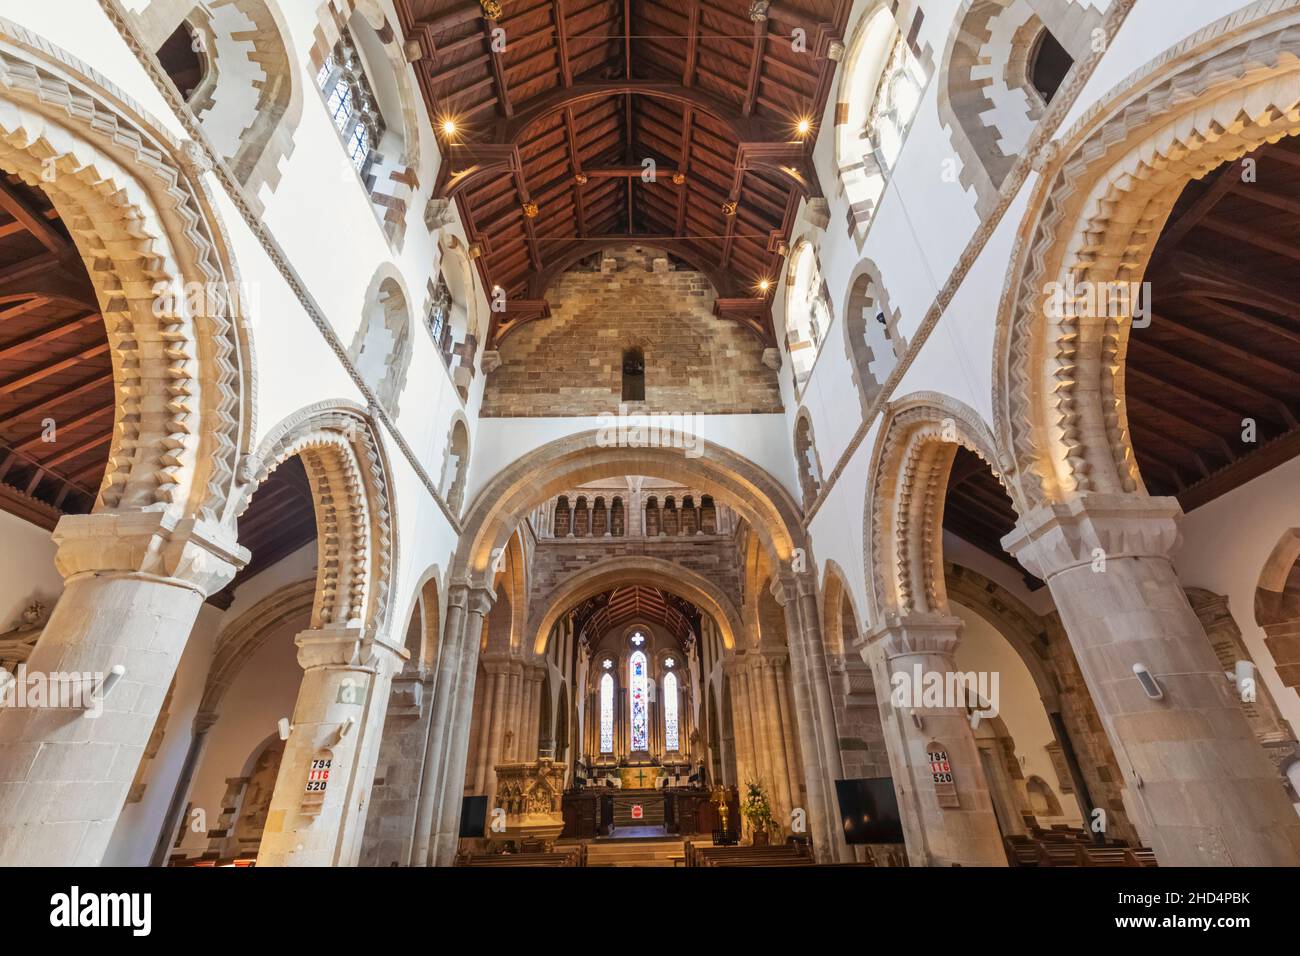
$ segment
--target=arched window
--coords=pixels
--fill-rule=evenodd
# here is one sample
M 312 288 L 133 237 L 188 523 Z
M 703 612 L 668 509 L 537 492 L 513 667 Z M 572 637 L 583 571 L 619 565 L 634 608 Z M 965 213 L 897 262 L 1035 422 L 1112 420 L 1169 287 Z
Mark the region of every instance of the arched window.
M 1033 87 L 1047 104 L 1051 102 L 1074 62 L 1069 53 L 1049 30 L 1044 28 L 1040 33 L 1030 58 L 1029 78 Z
M 872 220 L 891 168 L 896 164 L 908 129 L 916 114 L 926 82 L 926 74 L 890 10 L 882 7 L 855 35 L 840 85 L 836 140 L 836 159 L 843 188 L 850 202 L 850 223 L 860 238 Z
M 204 41 L 188 21 L 182 21 L 157 51 L 156 55 L 164 71 L 172 81 L 184 99 L 188 101 L 207 73 L 205 59 L 200 54 L 204 49 Z
M 622 359 L 622 401 L 645 401 L 645 364 L 643 351 L 639 348 L 631 348 L 624 351 Z
M 647 659 L 644 652 L 637 650 L 632 653 L 629 660 L 630 751 L 635 752 L 648 750 L 649 743 L 648 722 L 648 688 Z
M 830 308 L 828 295 L 814 248 L 811 243 L 805 242 L 799 246 L 792 260 L 788 280 L 785 321 L 787 342 L 797 386 L 801 387 L 806 381 L 815 362 L 823 335 L 830 322 Z
M 667 751 L 674 752 L 679 750 L 679 733 L 677 679 L 674 673 L 670 669 L 663 678 L 663 699 L 665 730 L 665 747 Z
M 431 296 L 429 309 L 426 322 L 429 333 L 436 347 L 445 360 L 449 359 L 453 343 L 451 317 L 453 306 L 452 294 L 441 271 Z
M 599 702 L 600 706 L 600 753 L 605 754 L 614 753 L 614 682 L 611 674 L 607 673 L 601 677 Z
M 364 175 L 386 127 L 363 66 L 362 59 L 349 30 L 345 28 L 338 43 L 317 72 L 317 84 L 326 101 L 327 109 L 355 167 Z

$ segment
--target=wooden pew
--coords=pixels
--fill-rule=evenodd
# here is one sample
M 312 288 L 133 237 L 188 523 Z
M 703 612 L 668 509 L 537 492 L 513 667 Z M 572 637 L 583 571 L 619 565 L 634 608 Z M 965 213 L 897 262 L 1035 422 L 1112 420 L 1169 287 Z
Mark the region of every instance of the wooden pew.
M 456 859 L 456 866 L 493 867 L 586 867 L 586 845 L 579 845 L 562 851 L 507 854 L 484 854 L 462 853 Z

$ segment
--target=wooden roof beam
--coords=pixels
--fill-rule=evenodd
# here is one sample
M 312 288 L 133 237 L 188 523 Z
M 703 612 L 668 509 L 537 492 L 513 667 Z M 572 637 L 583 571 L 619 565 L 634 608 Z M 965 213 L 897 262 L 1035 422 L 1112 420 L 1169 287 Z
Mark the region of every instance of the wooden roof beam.
M 10 214 L 50 252 L 60 256 L 69 249 L 70 243 L 50 222 L 43 214 L 24 200 L 4 178 L 0 176 L 0 207 Z

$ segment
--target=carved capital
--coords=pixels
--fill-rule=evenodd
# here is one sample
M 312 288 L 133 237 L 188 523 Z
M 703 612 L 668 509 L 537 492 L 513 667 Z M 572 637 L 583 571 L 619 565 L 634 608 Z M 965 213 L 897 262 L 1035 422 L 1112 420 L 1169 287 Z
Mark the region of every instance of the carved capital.
M 364 628 L 338 624 L 300 632 L 295 638 L 300 666 L 305 670 L 316 668 L 344 668 L 364 670 L 384 676 L 398 672 L 409 657 L 409 652 L 378 637 L 368 637 Z
M 500 352 L 494 349 L 488 349 L 483 352 L 480 362 L 481 371 L 485 374 L 490 374 L 499 368 L 502 363 Z
M 916 613 L 905 616 L 890 614 L 861 638 L 857 646 L 864 660 L 870 664 L 869 650 L 875 646 L 887 660 L 921 655 L 951 657 L 960 639 L 960 633 L 963 623 L 960 618 L 945 614 Z
M 763 350 L 761 361 L 767 367 L 775 371 L 779 371 L 782 364 L 780 352 L 776 347 L 768 347 Z
M 1100 558 L 1150 557 L 1169 558 L 1179 545 L 1182 510 L 1175 498 L 1090 494 L 1073 498 L 1066 502 L 1039 506 L 1020 520 L 1014 531 L 1002 539 L 1003 547 L 1033 573 L 1045 580 L 1059 573 L 1091 563 Z
M 81 574 L 118 574 L 169 579 L 177 585 L 190 587 L 208 596 L 229 584 L 238 569 L 247 563 L 250 552 L 237 544 L 230 529 L 216 524 L 191 518 L 181 519 L 162 511 L 114 513 L 63 516 L 54 530 L 53 537 L 58 547 L 55 564 L 65 579 Z

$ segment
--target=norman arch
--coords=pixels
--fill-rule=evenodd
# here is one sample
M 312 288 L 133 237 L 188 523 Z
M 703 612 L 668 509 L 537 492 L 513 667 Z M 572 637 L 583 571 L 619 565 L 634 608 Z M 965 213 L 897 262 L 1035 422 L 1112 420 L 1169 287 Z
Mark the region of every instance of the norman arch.
M 382 631 L 388 617 L 392 573 L 396 560 L 397 543 L 388 483 L 391 471 L 381 444 L 364 412 L 348 403 L 321 402 L 292 415 L 268 434 L 246 468 L 248 482 L 241 491 L 239 513 L 246 509 L 256 489 L 278 465 L 296 454 L 304 463 L 316 506 L 319 556 L 318 577 L 312 616 L 312 628 L 333 624 L 362 627 L 372 636 Z
M 1217 23 L 1184 41 L 1138 73 L 1122 98 L 1107 99 L 1090 110 L 1063 138 L 1033 196 L 1023 233 L 1027 235 L 1000 307 L 994 370 L 994 412 L 999 443 L 1013 453 L 1014 478 L 1027 504 L 1053 503 L 1089 493 L 1128 494 L 1144 491 L 1127 423 L 1123 372 L 1132 315 L 1089 315 L 1086 309 L 1062 307 L 1053 290 L 1103 289 L 1140 280 L 1162 228 L 1185 183 L 1263 144 L 1300 132 L 1296 113 L 1299 66 L 1291 55 L 1300 26 L 1295 10 L 1259 3 L 1233 18 L 1234 30 L 1226 31 Z
M 213 201 L 184 148 L 131 101 L 122 109 L 105 99 L 78 60 L 55 50 L 6 20 L 0 45 L 0 84 L 6 103 L 0 114 L 0 164 L 47 195 L 67 225 L 98 297 L 113 360 L 116 424 L 95 510 L 157 510 L 218 520 L 226 516 L 239 455 L 248 449 L 253 422 L 251 345 L 241 314 L 202 295 L 186 299 L 187 289 L 238 289 L 239 281 Z M 146 401 L 144 383 L 169 380 L 176 394 L 170 403 Z M 161 326 L 168 342 L 151 331 Z
M 418 186 L 418 169 L 420 162 L 420 130 L 418 100 L 411 70 L 400 41 L 401 30 L 389 22 L 378 0 L 323 0 L 317 11 L 317 24 L 309 56 L 311 76 L 320 76 L 347 30 L 371 69 L 370 80 L 378 80 L 380 67 L 387 67 L 383 86 L 374 90 L 386 126 L 383 134 L 373 146 L 363 181 L 383 232 L 394 249 L 403 249 L 410 203 Z
M 882 423 L 872 462 L 864 534 L 871 600 L 877 623 L 885 616 L 924 613 L 946 614 L 947 602 L 942 560 L 943 500 L 956 448 L 964 447 L 978 455 L 998 474 L 1002 473 L 991 432 L 975 412 L 958 401 L 936 393 L 916 393 L 892 403 Z
M 797 508 L 786 490 L 762 469 L 735 453 L 699 438 L 699 457 L 690 457 L 677 448 L 611 447 L 603 442 L 600 430 L 591 430 L 553 441 L 523 456 L 492 479 L 476 496 L 467 513 L 456 565 L 458 572 L 480 577 L 488 570 L 494 550 L 503 547 L 518 521 L 540 503 L 583 483 L 632 474 L 669 478 L 700 490 L 731 506 L 749 522 L 776 561 L 788 562 L 802 536 Z
M 362 318 L 349 349 L 349 358 L 391 416 L 397 416 L 400 396 L 405 386 L 413 351 L 410 307 L 400 273 L 389 263 L 379 268 L 369 283 L 363 302 Z

